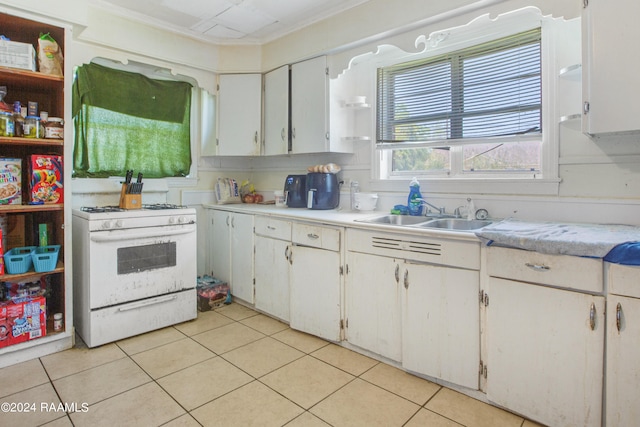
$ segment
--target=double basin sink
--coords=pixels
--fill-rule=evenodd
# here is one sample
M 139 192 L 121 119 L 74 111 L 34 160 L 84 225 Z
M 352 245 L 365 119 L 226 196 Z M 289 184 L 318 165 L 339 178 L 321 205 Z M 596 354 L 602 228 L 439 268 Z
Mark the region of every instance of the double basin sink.
M 392 215 L 385 215 L 376 217 L 356 220 L 355 221 L 373 224 L 400 226 L 406 226 L 430 229 L 437 229 L 453 231 L 465 231 L 472 232 L 480 229 L 492 223 L 492 221 L 486 220 L 476 220 L 478 219 L 469 220 L 461 218 L 430 218 L 422 216 Z

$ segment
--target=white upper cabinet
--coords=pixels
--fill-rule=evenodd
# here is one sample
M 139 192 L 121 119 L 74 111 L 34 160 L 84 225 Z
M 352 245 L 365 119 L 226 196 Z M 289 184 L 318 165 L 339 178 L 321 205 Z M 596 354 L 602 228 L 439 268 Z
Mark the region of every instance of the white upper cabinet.
M 327 58 L 323 56 L 291 65 L 291 111 L 292 153 L 315 153 L 329 151 L 329 78 L 327 72 Z
M 219 76 L 218 103 L 218 139 L 217 156 L 256 156 L 261 154 L 261 130 L 262 74 L 230 74 Z
M 640 105 L 637 101 L 637 95 L 640 91 L 640 80 L 637 73 L 640 68 L 640 56 L 635 52 L 634 41 L 640 40 L 640 27 L 637 22 L 637 18 L 640 14 L 640 2 L 629 0 L 608 1 L 604 0 L 584 0 L 583 20 L 583 110 L 582 131 L 590 135 L 640 132 Z
M 264 155 L 276 155 L 287 154 L 289 150 L 289 66 L 286 65 L 265 74 L 264 79 Z

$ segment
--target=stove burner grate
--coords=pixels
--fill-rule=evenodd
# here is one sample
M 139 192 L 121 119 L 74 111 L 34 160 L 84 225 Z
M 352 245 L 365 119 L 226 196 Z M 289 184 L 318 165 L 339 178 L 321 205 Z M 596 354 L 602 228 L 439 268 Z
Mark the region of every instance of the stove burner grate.
M 103 206 L 99 207 L 95 206 L 97 207 L 81 207 L 81 211 L 92 213 L 116 212 L 122 212 L 127 210 L 123 209 L 118 206 Z
M 187 208 L 187 206 L 171 204 L 163 203 L 160 203 L 156 204 L 142 204 L 142 209 L 155 210 L 177 209 L 182 209 Z

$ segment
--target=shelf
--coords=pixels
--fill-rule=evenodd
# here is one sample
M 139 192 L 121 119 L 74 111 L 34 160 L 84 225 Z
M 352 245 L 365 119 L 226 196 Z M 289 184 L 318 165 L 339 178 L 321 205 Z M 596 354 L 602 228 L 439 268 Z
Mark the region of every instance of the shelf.
M 367 109 L 371 107 L 371 105 L 366 103 L 346 103 L 348 104 L 344 104 L 344 108 L 353 109 Z
M 569 115 L 560 117 L 559 123 L 563 126 L 564 126 L 571 129 L 577 130 L 581 130 L 581 121 L 582 115 L 580 114 L 573 114 Z
M 0 144 L 16 145 L 39 146 L 58 146 L 62 147 L 64 144 L 64 140 L 60 139 L 48 139 L 34 138 L 12 137 L 0 137 Z
M 348 137 L 344 137 L 342 138 L 346 141 L 370 141 L 371 139 L 371 137 L 365 136 L 352 136 Z
M 7 213 L 27 213 L 44 212 L 63 211 L 65 206 L 61 203 L 56 204 L 50 204 L 28 205 L 23 204 L 7 205 L 0 205 L 0 214 Z
M 44 272 L 40 272 L 30 271 L 20 274 L 10 274 L 0 275 L 0 282 L 6 282 L 4 281 L 13 282 L 19 281 L 22 282 L 29 281 L 31 278 L 34 281 L 43 276 L 48 275 L 64 272 L 64 265 L 62 261 L 58 260 L 57 264 L 55 269 L 50 271 Z
M 582 64 L 574 64 L 563 68 L 559 72 L 559 77 L 566 80 L 580 81 L 582 77 Z

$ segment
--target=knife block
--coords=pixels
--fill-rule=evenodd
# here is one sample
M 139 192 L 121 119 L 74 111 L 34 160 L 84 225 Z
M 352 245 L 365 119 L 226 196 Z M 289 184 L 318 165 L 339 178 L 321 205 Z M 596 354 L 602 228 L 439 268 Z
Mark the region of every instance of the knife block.
M 127 184 L 122 184 L 121 192 L 120 196 L 119 207 L 123 209 L 141 209 L 142 205 L 141 194 L 129 194 L 125 191 L 127 191 Z

